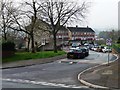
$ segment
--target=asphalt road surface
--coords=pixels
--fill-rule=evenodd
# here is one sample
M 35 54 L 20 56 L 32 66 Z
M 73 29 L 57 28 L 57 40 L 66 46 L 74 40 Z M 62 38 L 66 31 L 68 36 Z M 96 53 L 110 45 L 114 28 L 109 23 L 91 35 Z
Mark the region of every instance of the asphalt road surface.
M 24 67 L 18 68 L 6 69 L 2 70 L 2 88 L 80 88 L 82 90 L 94 90 L 90 88 L 81 84 L 78 80 L 77 78 L 79 73 L 88 68 L 100 64 L 107 62 L 108 53 L 100 53 L 92 51 L 90 51 L 90 55 L 87 57 L 83 59 L 67 59 L 67 58 L 56 61 L 51 63 L 36 65 Z M 110 60 L 114 60 L 115 56 L 114 58 L 111 54 L 110 56 Z

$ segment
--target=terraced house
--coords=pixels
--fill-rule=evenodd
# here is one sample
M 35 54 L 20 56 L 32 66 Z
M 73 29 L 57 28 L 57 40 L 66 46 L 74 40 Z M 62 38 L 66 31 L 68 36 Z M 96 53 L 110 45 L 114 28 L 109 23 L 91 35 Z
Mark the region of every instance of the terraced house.
M 81 27 L 75 26 L 77 27 L 66 27 L 65 29 L 65 27 L 58 32 L 57 36 L 58 40 L 61 40 L 61 38 L 63 42 L 68 42 L 66 41 L 73 42 L 78 42 L 83 43 L 88 42 L 89 43 L 93 43 L 95 39 L 95 31 L 91 28 L 87 26 L 88 27 Z
M 57 46 L 59 46 L 63 44 L 69 44 L 67 43 L 77 42 L 81 43 L 81 44 L 86 42 L 93 43 L 95 39 L 95 34 L 94 30 L 88 27 L 77 27 L 79 26 L 73 27 L 64 27 L 66 26 L 62 27 L 57 33 L 57 37 L 56 35 L 57 41 Z M 46 50 L 50 50 L 53 49 L 54 44 L 53 41 L 53 37 L 51 33 L 48 31 L 51 31 L 51 29 L 50 25 L 41 20 L 37 20 L 36 31 L 34 34 L 35 36 L 34 35 L 35 43 L 35 47 L 37 44 L 37 48 L 41 48 L 42 49 L 44 45 L 44 49 Z M 32 48 L 31 47 L 29 44 L 30 42 L 28 41 L 28 37 L 26 40 L 26 47 Z

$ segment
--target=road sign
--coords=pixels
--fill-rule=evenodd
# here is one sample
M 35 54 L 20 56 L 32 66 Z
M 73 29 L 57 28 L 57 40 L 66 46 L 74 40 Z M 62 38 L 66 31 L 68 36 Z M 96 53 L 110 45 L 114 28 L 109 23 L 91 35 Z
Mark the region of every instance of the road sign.
M 106 45 L 110 46 L 109 47 L 109 49 L 112 44 L 112 39 L 111 38 L 106 40 Z M 109 62 L 110 58 L 109 60 L 110 52 L 108 52 L 108 64 L 109 66 Z
M 112 39 L 107 39 L 106 41 L 106 45 L 107 45 L 111 46 L 112 42 Z

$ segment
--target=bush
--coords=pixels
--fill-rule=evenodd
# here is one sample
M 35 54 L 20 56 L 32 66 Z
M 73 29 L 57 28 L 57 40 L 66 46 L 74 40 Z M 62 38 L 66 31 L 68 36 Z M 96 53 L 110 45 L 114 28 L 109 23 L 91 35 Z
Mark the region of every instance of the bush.
M 6 41 L 8 42 L 3 42 L 2 45 L 2 51 L 15 51 L 15 46 L 14 42 Z
M 13 56 L 15 52 L 15 44 L 13 42 L 7 41 L 6 42 L 2 42 L 1 46 L 2 44 L 2 58 Z
M 115 44 L 112 46 L 119 54 L 120 52 L 120 44 Z
M 120 38 L 119 36 L 117 43 L 120 44 Z

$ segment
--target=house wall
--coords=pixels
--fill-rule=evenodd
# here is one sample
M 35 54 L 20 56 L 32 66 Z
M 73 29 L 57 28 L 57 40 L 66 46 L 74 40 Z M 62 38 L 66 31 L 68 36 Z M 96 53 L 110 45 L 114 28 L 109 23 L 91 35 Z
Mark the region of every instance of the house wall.
M 71 32 L 72 34 L 71 33 L 72 37 L 71 35 L 71 40 L 94 40 L 95 36 L 95 34 L 91 32 Z
M 95 33 L 93 32 L 85 32 L 81 31 L 83 32 L 78 31 L 76 32 L 72 32 L 68 29 L 66 30 L 62 30 L 58 32 L 57 37 L 57 38 L 59 42 L 56 44 L 60 44 L 62 41 L 62 43 L 66 41 L 83 41 L 90 42 L 94 42 L 95 38 Z
M 50 31 L 49 33 L 50 29 L 50 28 L 48 24 L 41 20 L 37 20 L 36 23 L 36 25 L 34 31 L 34 41 L 35 47 L 41 47 L 41 46 L 43 42 L 48 43 L 49 43 L 50 39 Z M 28 37 L 27 35 L 26 41 L 26 45 L 25 45 L 27 49 L 28 45 Z M 30 39 L 29 49 L 31 50 L 31 41 Z M 28 28 L 28 30 L 32 27 L 29 25 Z
M 87 43 L 92 43 L 93 44 L 95 40 L 95 32 L 94 31 L 88 32 L 85 30 L 86 32 L 81 31 L 83 32 L 79 31 L 81 32 L 77 31 L 79 32 L 73 32 L 68 29 L 66 31 L 65 30 L 63 34 L 63 32 L 59 32 L 58 37 L 59 37 L 61 38 L 57 38 L 58 40 L 57 39 L 57 44 L 60 45 L 62 43 L 67 43 L 67 44 L 71 45 L 71 43 L 77 42 L 82 44 Z M 66 40 L 62 37 L 67 37 Z M 66 35 L 66 33 L 67 33 L 67 34 Z M 59 35 L 60 35 L 61 36 L 59 36 Z M 67 35 L 69 36 L 66 36 Z M 70 43 L 68 43 L 68 42 L 69 42 Z

